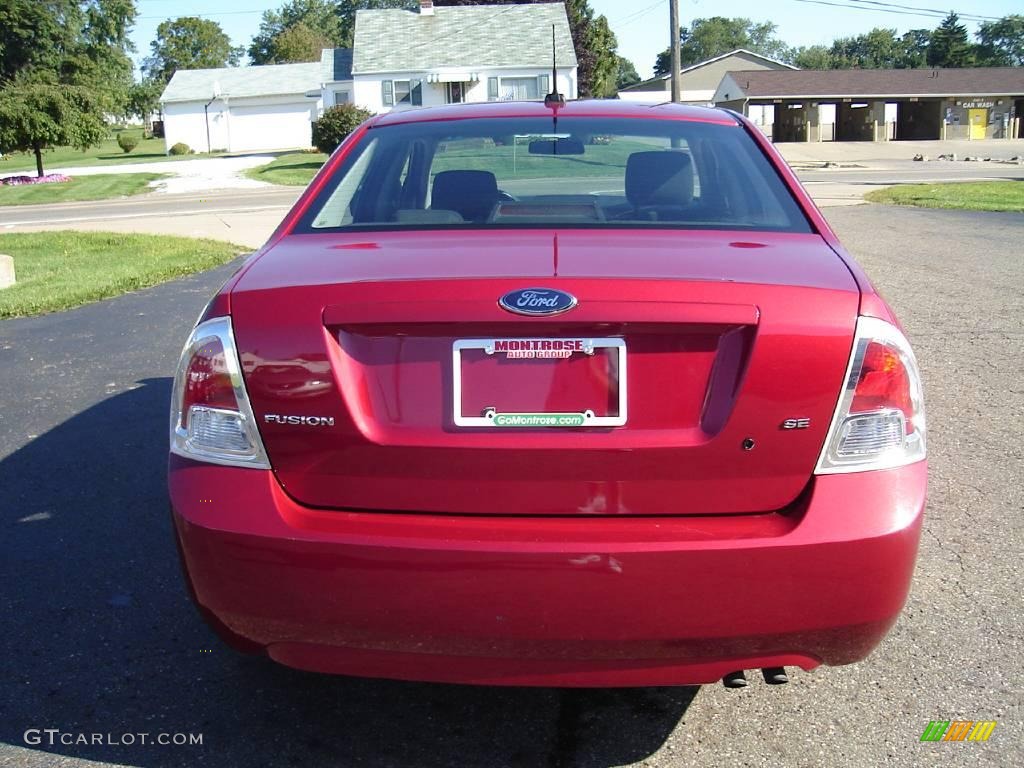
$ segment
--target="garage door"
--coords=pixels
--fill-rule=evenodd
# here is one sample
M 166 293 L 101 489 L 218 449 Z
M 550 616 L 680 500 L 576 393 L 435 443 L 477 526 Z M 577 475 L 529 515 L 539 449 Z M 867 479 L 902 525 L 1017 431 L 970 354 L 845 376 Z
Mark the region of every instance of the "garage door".
M 315 102 L 309 98 L 300 102 L 270 105 L 231 106 L 230 121 L 230 151 L 235 152 L 298 148 L 311 147 L 311 124 Z

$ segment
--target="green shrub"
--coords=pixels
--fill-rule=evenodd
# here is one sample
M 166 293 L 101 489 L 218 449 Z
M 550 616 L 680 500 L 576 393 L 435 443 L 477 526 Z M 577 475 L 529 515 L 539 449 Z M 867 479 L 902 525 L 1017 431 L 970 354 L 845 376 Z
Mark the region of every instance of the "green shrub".
M 372 113 L 367 110 L 351 104 L 343 104 L 326 109 L 318 120 L 313 123 L 312 132 L 312 140 L 315 147 L 321 152 L 328 154 L 332 153 L 349 134 L 353 131 L 363 122 L 371 117 Z
M 169 155 L 181 155 L 192 154 L 192 150 L 186 143 L 179 142 L 169 148 Z
M 136 148 L 139 142 L 138 138 L 123 131 L 117 134 L 117 144 L 126 154 L 129 153 Z

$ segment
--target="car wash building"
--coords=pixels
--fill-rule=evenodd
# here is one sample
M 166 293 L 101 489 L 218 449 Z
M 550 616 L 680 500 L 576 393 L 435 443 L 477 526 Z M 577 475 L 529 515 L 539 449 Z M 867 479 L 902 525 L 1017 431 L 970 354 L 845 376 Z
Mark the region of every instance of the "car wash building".
M 866 70 L 790 70 L 727 72 L 714 95 L 715 106 L 731 108 L 746 115 L 764 115 L 767 106 L 773 109 L 764 120 L 763 129 L 777 142 L 866 141 L 1024 138 L 1024 68 L 997 68 Z

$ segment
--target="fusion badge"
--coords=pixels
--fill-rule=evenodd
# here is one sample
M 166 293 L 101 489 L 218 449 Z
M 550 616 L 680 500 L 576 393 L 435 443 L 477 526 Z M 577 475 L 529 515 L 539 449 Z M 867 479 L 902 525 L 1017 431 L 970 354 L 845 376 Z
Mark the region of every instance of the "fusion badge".
M 334 426 L 334 417 L 310 416 L 265 414 L 264 418 L 266 423 L 273 423 L 285 425 L 329 426 Z
M 567 311 L 576 306 L 577 300 L 574 296 L 566 292 L 554 289 L 538 288 L 529 288 L 512 291 L 502 296 L 499 300 L 499 305 L 505 310 L 518 314 L 530 316 L 543 316 L 559 314 Z

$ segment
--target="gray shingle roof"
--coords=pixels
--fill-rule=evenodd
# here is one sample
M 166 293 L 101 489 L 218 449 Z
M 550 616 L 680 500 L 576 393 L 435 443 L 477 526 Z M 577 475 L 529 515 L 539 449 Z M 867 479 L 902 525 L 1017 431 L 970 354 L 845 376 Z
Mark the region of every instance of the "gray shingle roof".
M 792 70 L 729 72 L 730 76 L 741 90 L 742 94 L 730 94 L 729 98 L 840 97 L 901 96 L 952 96 L 1024 94 L 1024 68 L 916 69 L 876 70 Z
M 323 49 L 321 61 L 323 83 L 352 80 L 353 49 L 337 48 Z
M 423 15 L 418 11 L 396 10 L 359 10 L 356 15 L 353 73 L 420 71 L 444 67 L 478 67 L 551 66 L 551 28 L 555 25 L 557 63 L 559 67 L 574 67 L 577 63 L 564 3 L 539 3 L 541 4 L 436 7 L 432 15 Z
M 211 100 L 218 86 L 220 94 L 235 98 L 276 95 L 304 94 L 310 91 L 319 90 L 322 82 L 322 67 L 320 62 L 211 69 L 179 70 L 172 76 L 161 97 L 163 103 Z

